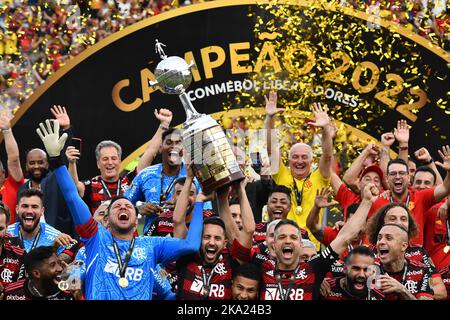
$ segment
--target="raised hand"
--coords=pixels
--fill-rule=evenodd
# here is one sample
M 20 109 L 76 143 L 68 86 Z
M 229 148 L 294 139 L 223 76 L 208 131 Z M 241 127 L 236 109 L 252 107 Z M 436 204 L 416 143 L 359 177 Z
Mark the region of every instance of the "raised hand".
M 373 143 L 369 143 L 365 148 L 363 151 L 364 152 L 367 154 L 367 157 L 371 156 L 375 158 L 379 155 L 380 151 L 380 150 L 377 144 Z
M 45 126 L 43 123 L 38 124 L 40 128 L 35 129 L 43 143 L 47 152 L 50 157 L 54 157 L 59 156 L 62 150 L 67 139 L 67 133 L 63 133 L 60 138 L 59 133 L 59 129 L 60 125 L 57 120 L 51 120 L 47 119 L 45 122 Z M 52 128 L 51 122 L 54 124 Z
M 396 140 L 400 143 L 405 143 L 407 144 L 409 140 L 409 127 L 406 121 L 407 120 L 399 120 L 397 123 L 397 128 L 394 128 L 394 135 Z
M 336 202 L 334 201 L 329 202 L 328 200 L 332 193 L 332 190 L 329 188 L 323 188 L 319 191 L 317 191 L 315 199 L 315 206 L 322 208 L 328 207 L 336 204 Z
M 418 149 L 414 154 L 417 160 L 425 162 L 429 162 L 433 159 L 432 158 L 428 150 L 424 147 Z
M 277 92 L 275 91 L 270 91 L 268 97 L 264 96 L 266 103 L 265 107 L 265 111 L 266 115 L 271 116 L 272 116 L 279 112 L 284 110 L 284 108 L 277 108 Z
M 166 127 L 169 127 L 172 120 L 172 117 L 173 115 L 171 111 L 167 109 L 162 108 L 158 111 L 157 109 L 154 110 L 154 114 L 156 118 L 160 121 L 160 124 Z
M 54 105 L 51 109 L 51 111 L 55 118 L 59 123 L 60 127 L 66 130 L 70 128 L 70 118 L 65 108 L 66 107 L 62 107 L 59 105 Z
M 326 111 L 326 110 L 321 107 L 320 103 L 314 103 L 311 109 L 315 117 L 315 121 L 310 123 L 312 125 L 318 127 L 324 127 L 329 125 L 330 121 L 330 119 Z
M 68 160 L 70 163 L 74 163 L 78 160 L 80 159 L 80 154 L 79 150 L 72 146 L 68 146 L 66 150 L 66 156 Z
M 363 190 L 363 200 L 371 201 L 373 203 L 378 199 L 379 195 L 379 189 L 372 183 L 368 183 Z
M 450 149 L 449 145 L 447 145 L 442 147 L 442 151 L 440 150 L 438 150 L 438 152 L 443 161 L 442 163 L 437 161 L 434 163 L 443 169 L 449 172 L 450 172 Z
M 0 129 L 3 130 L 9 130 L 11 127 L 10 120 L 12 119 L 12 115 L 7 114 L 6 112 L 2 112 L 1 114 L 0 112 Z
M 384 147 L 390 148 L 391 146 L 395 141 L 395 137 L 393 133 L 389 132 L 385 133 L 383 133 L 381 137 L 381 142 Z

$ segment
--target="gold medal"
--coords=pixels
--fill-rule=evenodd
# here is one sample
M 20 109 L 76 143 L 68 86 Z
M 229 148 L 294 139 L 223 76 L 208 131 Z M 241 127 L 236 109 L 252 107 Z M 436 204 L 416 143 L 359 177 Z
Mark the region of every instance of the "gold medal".
M 448 245 L 446 245 L 443 250 L 445 254 L 446 253 L 447 254 L 449 252 L 450 248 L 450 246 Z
M 69 284 L 65 281 L 61 281 L 58 283 L 58 287 L 61 291 L 65 291 L 69 289 Z
M 127 279 L 125 277 L 121 277 L 118 282 L 119 284 L 122 288 L 126 288 L 127 287 L 129 283 Z
M 302 213 L 302 207 L 301 206 L 297 206 L 295 210 L 295 212 L 298 216 L 299 215 Z

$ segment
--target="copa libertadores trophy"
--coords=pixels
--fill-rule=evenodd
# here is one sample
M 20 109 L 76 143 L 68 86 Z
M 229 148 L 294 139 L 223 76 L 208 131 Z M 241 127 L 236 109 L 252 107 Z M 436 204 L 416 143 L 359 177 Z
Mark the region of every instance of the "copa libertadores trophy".
M 185 91 L 192 81 L 191 67 L 195 66 L 192 61 L 189 65 L 182 57 L 172 56 L 166 56 L 163 49 L 164 45 L 156 39 L 155 49 L 162 59 L 158 64 L 154 73 L 156 81 L 150 81 L 150 85 L 154 87 L 158 86 L 162 92 L 169 94 L 174 94 L 178 95 L 184 108 L 186 115 L 186 120 L 183 125 L 183 144 L 187 152 L 185 159 L 186 163 L 193 161 L 193 167 L 194 173 L 200 184 L 204 193 L 208 193 L 236 181 L 242 180 L 245 176 L 241 170 L 229 143 L 222 129 L 219 125 L 211 116 L 198 113 L 193 106 L 188 96 Z

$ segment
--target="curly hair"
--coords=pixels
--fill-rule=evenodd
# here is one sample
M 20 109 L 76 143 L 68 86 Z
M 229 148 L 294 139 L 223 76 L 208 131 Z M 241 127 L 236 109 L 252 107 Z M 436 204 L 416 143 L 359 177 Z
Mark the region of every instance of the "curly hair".
M 367 233 L 370 243 L 376 244 L 378 235 L 379 232 L 385 223 L 385 217 L 388 211 L 396 207 L 401 207 L 407 212 L 408 216 L 408 239 L 411 239 L 418 234 L 418 226 L 416 222 L 409 209 L 402 203 L 390 203 L 380 208 L 376 214 L 370 218 L 367 224 Z

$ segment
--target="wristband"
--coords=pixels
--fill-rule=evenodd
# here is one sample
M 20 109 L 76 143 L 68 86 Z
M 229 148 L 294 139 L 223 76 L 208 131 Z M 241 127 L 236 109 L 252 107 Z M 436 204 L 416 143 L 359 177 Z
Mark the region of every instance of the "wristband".
M 61 155 L 54 157 L 49 157 L 49 163 L 52 167 L 56 169 L 57 168 L 63 165 L 64 165 Z
M 7 129 L 2 129 L 1 132 L 3 133 L 7 133 L 11 132 L 11 128 Z
M 165 126 L 161 124 L 160 123 L 159 128 L 160 128 L 165 131 L 169 129 L 170 128 Z
M 404 147 L 399 146 L 398 149 L 401 150 L 408 150 L 408 146 L 402 146 Z
M 434 163 L 434 159 L 431 157 L 429 161 L 425 161 L 421 162 L 425 165 L 428 165 L 432 163 L 433 161 Z

